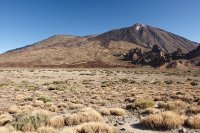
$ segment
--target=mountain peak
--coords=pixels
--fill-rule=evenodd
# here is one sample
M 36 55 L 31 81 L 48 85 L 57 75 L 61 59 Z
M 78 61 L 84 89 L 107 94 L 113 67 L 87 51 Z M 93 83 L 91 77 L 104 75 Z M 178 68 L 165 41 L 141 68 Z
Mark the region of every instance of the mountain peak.
M 98 39 L 96 40 L 101 40 L 104 44 L 102 45 L 109 46 L 109 42 L 114 41 L 122 41 L 136 44 L 143 47 L 148 48 L 152 48 L 153 45 L 157 45 L 161 48 L 166 52 L 172 52 L 176 51 L 179 46 L 185 53 L 190 51 L 196 48 L 197 43 L 195 43 L 189 40 L 174 34 L 172 34 L 169 32 L 147 25 L 146 25 L 139 23 L 135 23 L 133 26 L 109 31 L 100 35 L 94 38 Z
M 133 28 L 137 31 L 141 30 L 142 28 L 146 26 L 146 25 L 139 23 L 135 23 L 133 26 Z

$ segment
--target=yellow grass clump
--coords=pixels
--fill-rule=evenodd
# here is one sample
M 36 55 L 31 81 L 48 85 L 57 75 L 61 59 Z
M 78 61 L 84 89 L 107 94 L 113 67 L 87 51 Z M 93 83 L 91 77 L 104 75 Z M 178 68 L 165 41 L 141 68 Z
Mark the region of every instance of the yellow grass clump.
M 45 105 L 45 107 L 50 107 L 54 104 L 51 102 L 46 102 Z
M 15 99 L 18 101 L 23 101 L 24 97 L 24 95 L 20 94 L 18 95 L 16 95 Z
M 21 131 L 11 131 L 13 132 L 9 132 L 12 133 L 24 133 Z M 27 131 L 26 133 L 28 133 Z M 34 132 L 33 131 L 33 133 L 34 133 Z
M 71 109 L 71 110 L 83 108 L 83 105 L 81 104 L 76 104 L 72 103 L 74 104 L 69 105 L 69 109 Z
M 106 108 L 103 108 L 99 109 L 99 111 L 101 114 L 102 115 L 110 115 L 110 110 Z
M 187 121 L 187 124 L 191 127 L 196 129 L 200 129 L 200 114 L 198 114 L 194 116 L 190 116 Z
M 9 113 L 12 114 L 18 113 L 20 110 L 17 106 L 11 106 L 8 110 Z
M 58 108 L 68 108 L 68 104 L 66 103 L 61 102 L 60 104 L 59 102 L 58 106 L 57 104 Z
M 65 122 L 67 126 L 76 125 L 87 122 L 99 122 L 103 121 L 103 119 L 101 115 L 95 110 L 91 108 L 85 108 L 81 110 L 77 113 L 71 114 L 66 115 L 65 120 Z
M 143 124 L 152 128 L 158 128 L 173 129 L 181 127 L 184 123 L 184 119 L 185 120 L 183 116 L 181 116 L 174 112 L 170 111 L 165 111 L 167 112 L 164 112 L 156 114 L 152 114 L 141 120 L 141 124 Z
M 7 126 L 0 127 L 0 133 L 15 133 L 15 130 L 13 126 L 9 126 L 5 125 Z
M 159 108 L 163 108 L 167 110 L 172 110 L 181 109 L 185 109 L 187 106 L 188 105 L 184 102 L 180 100 L 175 100 L 177 101 L 171 101 L 166 103 L 164 102 L 160 102 L 162 101 L 158 102 L 158 106 Z
M 57 115 L 59 116 L 54 116 L 49 119 L 49 125 L 55 128 L 59 128 L 64 126 L 65 124 L 65 120 L 63 116 L 61 115 Z
M 158 108 L 165 108 L 167 105 L 168 104 L 163 101 L 158 101 L 157 104 Z
M 141 113 L 146 114 L 152 114 L 159 113 L 161 111 L 159 109 L 153 108 L 147 108 Z
M 57 112 L 59 110 L 57 106 L 55 105 L 53 105 L 49 107 L 49 110 L 53 112 Z
M 196 114 L 200 113 L 200 107 L 196 105 L 193 105 L 189 107 L 185 110 L 186 114 Z
M 33 104 L 34 107 L 44 107 L 45 105 L 45 103 L 44 102 L 39 100 L 35 100 Z
M 56 129 L 55 129 L 52 127 L 47 126 L 43 126 L 39 128 L 38 128 L 37 132 L 40 133 L 57 133 Z
M 9 133 L 9 130 L 5 127 L 0 127 L 0 133 Z
M 63 133 L 117 133 L 117 131 L 112 127 L 104 123 L 94 122 L 88 122 L 90 123 L 86 123 L 73 127 L 69 128 L 65 128 L 60 132 Z
M 3 114 L 1 115 L 0 116 L 0 126 L 3 126 L 8 123 L 12 121 L 13 119 L 13 117 L 9 114 Z
M 126 115 L 125 114 L 125 110 L 120 108 L 110 108 L 109 110 L 111 115 L 122 116 Z

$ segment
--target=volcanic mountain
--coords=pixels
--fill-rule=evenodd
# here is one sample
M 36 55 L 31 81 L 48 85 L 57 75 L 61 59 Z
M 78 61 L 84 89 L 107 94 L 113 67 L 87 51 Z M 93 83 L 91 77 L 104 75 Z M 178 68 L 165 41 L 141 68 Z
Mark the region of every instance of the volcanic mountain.
M 138 23 L 130 27 L 114 30 L 98 35 L 86 36 L 84 37 L 74 36 L 56 35 L 31 45 L 26 46 L 21 48 L 14 49 L 0 55 L 0 67 L 115 67 L 120 66 L 127 67 L 131 66 L 129 63 L 121 61 L 116 55 L 120 55 L 122 53 L 128 52 L 130 49 L 138 47 L 142 49 L 147 50 L 151 48 L 155 44 L 161 47 L 164 51 L 169 52 L 174 52 L 177 48 L 181 48 L 185 53 L 191 51 L 197 47 L 198 43 L 193 42 L 184 38 L 166 31 L 146 25 L 138 24 Z
M 109 44 L 110 41 L 124 41 L 134 43 L 141 46 L 148 48 L 152 48 L 154 46 L 152 45 L 157 45 L 161 47 L 164 51 L 169 52 L 173 52 L 177 50 L 177 48 L 181 48 L 184 52 L 188 52 L 192 50 L 196 47 L 197 43 L 191 41 L 179 36 L 169 32 L 150 26 L 136 23 L 136 24 L 130 27 L 114 30 L 104 33 L 96 37 L 95 38 L 102 41 L 105 44 Z

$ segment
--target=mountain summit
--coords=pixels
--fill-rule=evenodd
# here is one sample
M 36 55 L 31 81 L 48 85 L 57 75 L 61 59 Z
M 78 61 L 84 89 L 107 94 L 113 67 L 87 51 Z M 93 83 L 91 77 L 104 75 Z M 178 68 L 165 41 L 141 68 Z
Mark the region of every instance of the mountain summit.
M 188 52 L 194 49 L 198 44 L 189 40 L 169 32 L 150 26 L 137 23 L 133 25 L 133 26 L 125 28 L 114 30 L 107 32 L 97 36 L 96 39 L 101 41 L 105 44 L 109 44 L 110 41 L 124 41 L 134 43 L 143 47 L 150 48 L 154 47 L 153 46 L 153 45 L 157 45 L 161 47 L 164 51 L 169 52 L 173 52 L 177 50 L 177 48 L 181 48 L 184 52 Z
M 191 51 L 197 47 L 198 43 L 193 42 L 189 40 L 174 34 L 151 26 L 150 26 L 137 23 L 132 26 L 120 29 L 112 30 L 99 35 L 85 36 L 84 37 L 74 36 L 56 35 L 46 39 L 30 45 L 12 50 L 0 55 L 0 67 L 64 67 L 118 67 L 116 66 L 130 67 L 131 65 L 129 63 L 121 61 L 116 55 L 128 52 L 130 49 L 138 47 L 144 50 L 152 49 L 153 45 L 157 45 L 166 52 L 174 52 L 179 48 L 183 50 L 183 52 L 187 53 Z

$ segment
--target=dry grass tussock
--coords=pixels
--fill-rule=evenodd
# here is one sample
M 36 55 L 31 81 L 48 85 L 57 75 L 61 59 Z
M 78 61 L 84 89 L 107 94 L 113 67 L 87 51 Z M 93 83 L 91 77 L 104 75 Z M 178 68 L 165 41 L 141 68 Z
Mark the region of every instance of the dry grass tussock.
M 0 133 L 23 133 L 21 132 L 17 132 L 14 128 L 13 126 L 3 126 L 5 127 L 0 127 Z
M 88 122 L 90 123 L 86 123 L 70 128 L 65 128 L 59 133 L 117 133 L 117 131 L 112 127 L 104 123 L 94 122 Z
M 191 127 L 196 129 L 200 129 L 200 114 L 197 114 L 199 115 L 191 116 L 189 117 L 187 121 L 187 124 Z
M 103 107 L 99 109 L 99 112 L 103 115 L 111 115 L 120 116 L 124 116 L 125 114 L 125 110 L 120 108 L 105 108 Z
M 125 114 L 125 110 L 120 108 L 110 108 L 109 110 L 111 115 L 122 116 L 126 115 Z
M 175 100 L 177 101 L 170 101 L 166 103 L 162 101 L 159 101 L 157 102 L 158 108 L 162 108 L 166 110 L 178 110 L 187 108 L 188 105 L 184 102 L 180 100 Z
M 5 127 L 0 127 L 0 133 L 9 133 L 9 130 Z
M 200 113 L 200 107 L 196 105 L 191 105 L 193 106 L 188 107 L 185 112 L 187 113 L 185 114 L 196 114 Z
M 154 108 L 147 108 L 141 113 L 146 114 L 153 114 L 161 112 L 161 110 Z
M 91 108 L 83 108 L 85 109 L 81 109 L 78 113 L 70 114 L 66 115 L 65 122 L 67 126 L 76 125 L 87 122 L 99 122 L 103 121 L 103 118 L 100 113 L 95 110 Z
M 58 116 L 54 116 L 50 118 L 48 124 L 49 122 L 49 125 L 55 128 L 57 128 L 64 127 L 65 123 L 65 120 L 63 116 L 61 115 L 56 115 Z
M 53 105 L 49 107 L 49 110 L 53 112 L 57 112 L 59 110 L 57 106 L 55 105 Z
M 106 108 L 103 107 L 99 109 L 99 111 L 101 114 L 102 115 L 110 115 L 110 110 Z
M 4 114 L 0 115 L 0 126 L 2 126 L 12 121 L 13 119 L 13 117 L 9 114 Z
M 20 112 L 20 109 L 16 106 L 11 106 L 8 110 L 8 111 L 10 114 L 14 114 Z
M 37 130 L 39 127 L 47 125 L 49 119 L 52 114 L 49 112 L 45 110 L 36 110 L 38 111 L 34 111 L 29 114 L 27 114 L 23 116 L 16 120 L 17 121 L 13 124 L 14 126 L 17 130 L 21 130 L 25 132 L 29 132 Z
M 141 124 L 143 124 L 152 128 L 158 128 L 171 129 L 175 129 L 180 127 L 184 124 L 184 120 L 185 120 L 184 116 L 182 116 L 174 112 L 170 111 L 165 111 L 167 112 L 163 112 L 156 114 L 152 114 L 141 120 Z
M 137 99 L 135 102 L 135 107 L 137 107 L 143 109 L 153 107 L 155 103 L 153 102 L 155 101 L 151 100 L 146 99 L 148 100 L 141 99 Z
M 187 106 L 187 104 L 182 101 L 178 100 L 174 101 L 168 102 L 165 108 L 168 110 L 182 109 L 185 109 Z
M 59 133 L 56 131 L 57 130 L 52 127 L 47 126 L 43 126 L 43 127 L 38 128 L 37 132 L 40 133 Z

